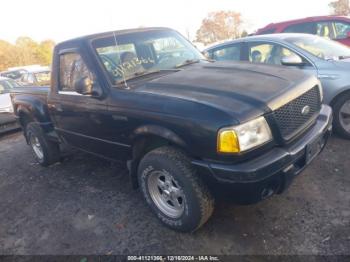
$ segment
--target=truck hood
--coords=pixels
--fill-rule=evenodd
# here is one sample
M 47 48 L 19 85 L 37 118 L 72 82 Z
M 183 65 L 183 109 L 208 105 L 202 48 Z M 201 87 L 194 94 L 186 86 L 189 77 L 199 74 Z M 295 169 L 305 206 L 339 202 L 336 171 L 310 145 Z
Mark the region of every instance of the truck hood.
M 138 88 L 138 91 L 188 100 L 207 105 L 223 111 L 235 117 L 239 122 L 243 122 L 269 112 L 278 108 L 300 95 L 319 83 L 317 79 L 313 76 L 305 74 L 300 70 L 292 69 L 280 66 L 260 65 L 242 62 L 214 62 L 212 63 L 202 63 L 192 65 L 181 71 L 169 74 L 148 82 L 145 86 Z

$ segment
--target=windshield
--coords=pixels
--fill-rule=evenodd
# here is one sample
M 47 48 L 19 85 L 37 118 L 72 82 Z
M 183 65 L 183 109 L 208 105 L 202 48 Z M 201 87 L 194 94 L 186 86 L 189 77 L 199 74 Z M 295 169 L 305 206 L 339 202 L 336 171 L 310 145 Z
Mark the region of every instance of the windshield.
M 177 32 L 170 30 L 154 30 L 152 31 L 139 32 L 113 36 L 107 38 L 95 40 L 93 45 L 105 68 L 113 83 L 118 83 L 122 81 L 134 78 L 141 75 L 164 70 L 174 70 L 179 67 L 188 64 L 206 59 L 198 50 Z
M 305 36 L 301 37 L 291 37 L 286 39 L 286 41 L 299 47 L 312 54 L 313 55 L 325 60 L 337 60 L 346 58 L 350 57 L 350 48 L 337 42 L 333 41 L 323 38 L 315 36 Z
M 11 71 L 2 73 L 2 76 L 9 78 L 14 79 L 16 80 L 21 78 L 21 76 L 26 72 L 22 70 L 17 70 L 15 71 Z

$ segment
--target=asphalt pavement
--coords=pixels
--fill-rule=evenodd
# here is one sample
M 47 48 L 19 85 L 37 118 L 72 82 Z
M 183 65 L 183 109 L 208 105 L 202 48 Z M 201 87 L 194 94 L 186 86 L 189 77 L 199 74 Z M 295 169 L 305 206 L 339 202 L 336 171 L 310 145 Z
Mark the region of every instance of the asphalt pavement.
M 336 137 L 332 137 L 323 153 L 294 182 L 287 192 L 251 206 L 239 206 L 227 201 L 218 201 L 212 219 L 195 233 L 189 234 L 175 232 L 163 226 L 151 212 L 145 203 L 140 192 L 131 188 L 126 168 L 123 163 L 112 163 L 81 152 L 68 150 L 61 163 L 45 168 L 35 163 L 33 156 L 21 133 L 12 133 L 0 136 L 0 254 L 146 254 L 243 254 L 254 255 L 269 254 L 273 255 L 286 254 L 350 255 L 350 142 Z

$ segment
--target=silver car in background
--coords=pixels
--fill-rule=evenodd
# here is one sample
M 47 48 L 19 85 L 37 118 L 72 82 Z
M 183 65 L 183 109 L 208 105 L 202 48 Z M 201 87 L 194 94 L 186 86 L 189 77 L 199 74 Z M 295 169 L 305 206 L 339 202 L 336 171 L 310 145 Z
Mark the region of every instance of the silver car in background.
M 316 75 L 320 80 L 322 84 L 324 92 L 324 102 L 332 106 L 334 113 L 334 128 L 337 133 L 345 138 L 350 139 L 350 48 L 331 40 L 325 39 L 317 36 L 305 34 L 273 34 L 265 35 L 253 36 L 227 42 L 213 46 L 204 50 L 205 55 L 209 58 L 216 60 L 241 61 L 245 61 L 253 63 L 263 63 L 296 67 L 304 71 Z
M 11 130 L 19 128 L 19 126 L 16 121 L 15 115 L 13 113 L 13 108 L 10 96 L 10 92 L 15 88 L 20 86 L 17 82 L 12 79 L 8 78 L 0 77 L 0 134 Z

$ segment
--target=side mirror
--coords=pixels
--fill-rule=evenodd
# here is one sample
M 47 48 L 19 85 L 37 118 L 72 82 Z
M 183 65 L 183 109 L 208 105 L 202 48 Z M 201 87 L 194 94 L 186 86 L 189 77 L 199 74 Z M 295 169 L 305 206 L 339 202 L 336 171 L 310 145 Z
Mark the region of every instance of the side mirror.
M 82 77 L 74 83 L 74 88 L 77 93 L 84 95 L 93 95 L 94 93 L 93 89 L 94 85 L 92 80 L 88 77 Z
M 302 59 L 299 55 L 294 54 L 290 54 L 292 55 L 282 57 L 281 62 L 282 65 L 289 66 L 300 66 L 304 65 L 304 63 Z

